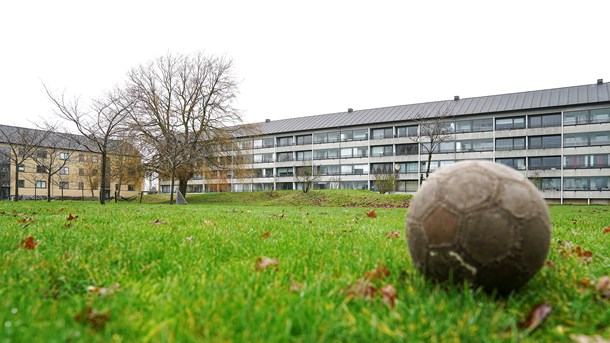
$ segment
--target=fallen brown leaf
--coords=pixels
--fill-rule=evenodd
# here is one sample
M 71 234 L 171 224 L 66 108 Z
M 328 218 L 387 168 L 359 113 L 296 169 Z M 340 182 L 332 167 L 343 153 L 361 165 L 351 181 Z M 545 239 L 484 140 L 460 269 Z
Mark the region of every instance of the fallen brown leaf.
M 399 238 L 400 236 L 400 232 L 396 231 L 390 231 L 392 232 L 387 232 L 386 235 L 387 237 L 392 238 Z
M 71 221 L 78 218 L 78 214 L 77 216 L 74 216 L 70 213 L 68 217 L 67 218 L 68 221 Z
M 348 295 L 350 295 L 356 298 L 364 298 L 373 299 L 377 290 L 372 284 L 371 282 L 363 278 L 361 278 L 356 281 L 356 283 L 350 286 L 347 291 Z
M 379 291 L 382 296 L 383 300 L 390 308 L 394 308 L 395 306 L 395 301 L 397 296 L 397 292 L 395 288 L 391 285 L 389 284 L 385 286 L 384 286 L 379 289 Z
M 605 234 L 610 233 L 610 226 L 609 226 L 605 228 L 603 230 L 604 235 Z
M 390 275 L 390 273 L 388 269 L 383 265 L 378 265 L 377 267 L 366 272 L 364 278 L 371 281 L 383 280 L 386 277 Z
M 270 233 L 271 232 L 267 231 L 266 232 L 262 234 L 260 238 L 263 239 L 269 238 L 270 237 Z
M 529 314 L 527 319 L 519 323 L 517 327 L 524 329 L 528 333 L 532 332 L 541 325 L 552 311 L 552 306 L 548 303 L 544 302 L 537 305 L 533 308 Z
M 377 218 L 377 215 L 375 210 L 370 210 L 372 211 L 368 212 L 367 216 L 370 218 Z
M 25 238 L 19 243 L 27 250 L 31 250 L 35 249 L 38 244 L 38 242 L 36 242 L 33 236 L 29 236 Z
M 114 283 L 108 287 L 103 287 L 89 286 L 87 287 L 87 291 L 92 294 L 96 294 L 102 297 L 108 296 L 114 294 L 114 292 L 118 290 L 120 286 L 119 283 L 114 282 L 116 283 Z
M 573 334 L 569 337 L 576 343 L 610 343 L 610 340 L 607 340 L 602 337 L 598 335 L 593 336 L 579 335 Z
M 264 257 L 260 258 L 257 258 L 256 263 L 256 270 L 261 271 L 266 269 L 271 266 L 275 266 L 276 271 L 278 269 L 279 261 L 275 258 Z
M 86 324 L 97 330 L 101 330 L 105 325 L 108 321 L 110 319 L 111 311 L 109 310 L 102 312 L 100 312 L 90 307 L 87 307 L 84 309 L 73 318 L 77 321 L 81 323 Z
M 547 260 L 545 263 L 546 266 L 550 268 L 555 268 L 556 266 L 554 262 L 550 260 Z
M 610 299 L 610 277 L 608 276 L 604 276 L 600 278 L 599 278 L 595 284 L 595 287 L 596 291 L 600 293 L 602 297 Z
M 154 219 L 156 220 L 150 221 L 151 224 L 159 225 L 163 225 L 168 224 L 166 223 L 168 222 L 164 221 L 158 219 Z

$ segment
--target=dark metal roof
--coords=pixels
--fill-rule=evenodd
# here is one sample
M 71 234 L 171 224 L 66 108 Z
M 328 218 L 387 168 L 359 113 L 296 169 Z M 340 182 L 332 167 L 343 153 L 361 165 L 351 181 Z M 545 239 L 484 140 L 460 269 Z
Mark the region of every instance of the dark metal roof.
M 39 143 L 40 147 L 44 147 L 80 151 L 97 151 L 98 149 L 83 136 L 72 134 L 56 132 L 49 132 L 47 133 L 43 130 L 5 125 L 0 124 L 0 143 L 19 143 L 24 140 L 29 140 L 40 141 L 44 136 L 44 140 Z M 25 144 L 31 144 L 34 142 L 30 141 Z
M 449 108 L 448 116 L 458 116 L 513 111 L 550 108 L 562 106 L 571 106 L 610 102 L 610 83 L 597 84 L 533 91 L 441 101 L 352 111 L 310 116 L 289 119 L 275 120 L 269 122 L 257 123 L 261 135 L 277 134 L 320 129 L 405 121 L 412 120 L 417 116 L 424 115 L 430 117 L 437 115 L 441 110 Z

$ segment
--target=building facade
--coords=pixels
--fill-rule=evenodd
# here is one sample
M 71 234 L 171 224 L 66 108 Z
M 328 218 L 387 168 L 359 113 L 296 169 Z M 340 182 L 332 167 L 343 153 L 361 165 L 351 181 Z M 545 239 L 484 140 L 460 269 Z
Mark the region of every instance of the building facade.
M 23 200 L 36 199 L 47 199 L 49 188 L 52 199 L 73 199 L 98 198 L 100 190 L 100 178 L 101 158 L 99 154 L 92 153 L 82 145 L 75 144 L 64 136 L 32 129 L 0 125 L 0 200 L 14 199 L 16 185 L 18 188 L 19 198 Z M 115 168 L 109 172 L 110 180 L 105 187 L 106 197 L 117 195 L 128 197 L 138 195 L 143 186 L 143 177 L 134 169 L 138 167 L 140 156 L 113 154 L 109 156 L 109 168 Z M 15 163 L 15 152 L 24 159 L 17 167 Z M 40 137 L 40 144 L 33 147 L 32 142 L 36 137 Z M 19 144 L 20 139 L 28 142 L 23 145 Z
M 311 168 L 315 175 L 312 179 L 314 189 L 373 189 L 376 173 L 389 171 L 396 174 L 398 192 L 416 192 L 427 168 L 426 136 L 421 135 L 420 122 L 442 116 L 450 137 L 435 149 L 430 166 L 431 172 L 442 166 L 464 160 L 490 160 L 507 165 L 521 172 L 533 181 L 548 200 L 561 203 L 607 203 L 610 199 L 610 84 L 599 80 L 596 84 L 463 99 L 456 97 L 452 100 L 346 112 L 266 122 L 260 124 L 260 135 L 240 138 L 246 158 L 221 176 L 196 177 L 189 189 L 195 192 L 224 190 L 232 191 L 290 190 L 300 188 L 299 169 Z M 160 181 L 161 192 L 170 192 L 166 182 Z

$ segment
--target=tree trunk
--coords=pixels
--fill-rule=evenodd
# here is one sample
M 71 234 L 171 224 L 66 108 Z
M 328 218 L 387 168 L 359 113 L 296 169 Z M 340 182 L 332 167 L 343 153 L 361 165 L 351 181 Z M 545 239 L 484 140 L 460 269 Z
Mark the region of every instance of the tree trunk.
M 187 179 L 183 179 L 179 178 L 179 190 L 182 194 L 185 198 L 186 197 L 187 189 L 187 185 L 189 180 Z
M 173 204 L 174 195 L 175 177 L 175 176 L 172 172 L 171 180 L 170 191 L 170 204 Z
M 104 152 L 102 152 L 101 157 L 101 172 L 100 192 L 99 196 L 100 204 L 103 205 L 105 204 L 105 200 L 106 196 L 105 195 L 106 177 L 107 154 Z
M 52 176 L 51 174 L 47 174 L 47 202 L 51 202 L 51 182 Z
M 15 193 L 14 200 L 15 202 L 19 201 L 19 165 L 17 162 L 15 165 Z M 9 196 L 10 198 L 10 193 Z M 10 184 L 10 181 L 9 182 Z
M 432 151 L 431 149 L 428 153 L 428 159 L 426 173 L 426 178 L 427 180 L 430 172 L 430 171 L 432 155 L 433 155 Z

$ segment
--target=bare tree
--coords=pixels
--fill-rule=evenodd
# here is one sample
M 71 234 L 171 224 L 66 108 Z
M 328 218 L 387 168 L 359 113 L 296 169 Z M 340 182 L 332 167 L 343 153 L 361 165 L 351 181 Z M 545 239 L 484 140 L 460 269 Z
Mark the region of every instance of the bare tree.
M 100 204 L 105 204 L 106 194 L 105 190 L 108 183 L 108 156 L 116 144 L 116 140 L 120 139 L 120 135 L 125 132 L 124 122 L 129 116 L 133 101 L 131 97 L 126 97 L 124 92 L 119 89 L 106 93 L 104 97 L 92 100 L 87 110 L 80 107 L 78 99 L 70 101 L 66 99 L 64 94 L 57 96 L 53 95 L 45 85 L 45 90 L 56 108 L 55 113 L 61 118 L 73 124 L 78 132 L 87 139 L 84 146 L 88 151 L 99 154 L 101 158 L 100 179 L 100 192 L 99 196 Z
M 380 194 L 390 193 L 394 192 L 396 187 L 397 177 L 393 170 L 387 167 L 382 167 L 384 168 L 379 168 L 373 171 L 374 179 L 374 184 Z
M 417 136 L 412 138 L 412 140 L 418 143 L 421 149 L 426 152 L 427 158 L 427 165 L 425 177 L 428 178 L 430 172 L 431 162 L 433 154 L 438 152 L 442 143 L 453 139 L 454 135 L 452 126 L 448 119 L 452 111 L 453 106 L 447 106 L 439 109 L 435 115 L 431 116 L 425 113 L 420 113 L 413 118 L 419 124 L 419 132 Z
M 14 201 L 19 201 L 19 175 L 24 162 L 31 158 L 36 151 L 45 141 L 53 128 L 49 130 L 39 130 L 21 127 L 17 127 L 0 125 L 0 140 L 9 148 L 6 150 L 0 150 L 1 157 L 7 160 L 10 165 L 14 166 L 15 173 L 14 196 Z
M 197 53 L 193 55 L 167 55 L 133 69 L 128 74 L 129 83 L 128 89 L 136 104 L 132 119 L 140 141 L 152 148 L 146 150 L 151 154 L 145 157 L 148 165 L 156 169 L 159 174 L 170 178 L 171 182 L 170 204 L 173 202 L 173 192 L 176 179 L 178 180 L 180 192 L 186 194 L 187 184 L 201 163 L 214 165 L 218 159 L 212 158 L 222 151 L 239 151 L 231 129 L 241 122 L 241 114 L 232 106 L 237 93 L 237 83 L 233 76 L 233 62 L 229 59 Z
M 110 180 L 115 182 L 116 186 L 115 199 L 121 196 L 120 192 L 122 184 L 134 183 L 141 179 L 144 175 L 139 154 L 135 147 L 125 139 L 118 143 L 118 145 L 109 159 L 109 166 Z
M 297 166 L 295 172 L 294 176 L 295 182 L 300 183 L 301 187 L 303 193 L 307 193 L 313 187 L 314 183 L 320 179 L 320 174 L 318 168 L 310 163 L 304 162 L 302 166 Z

